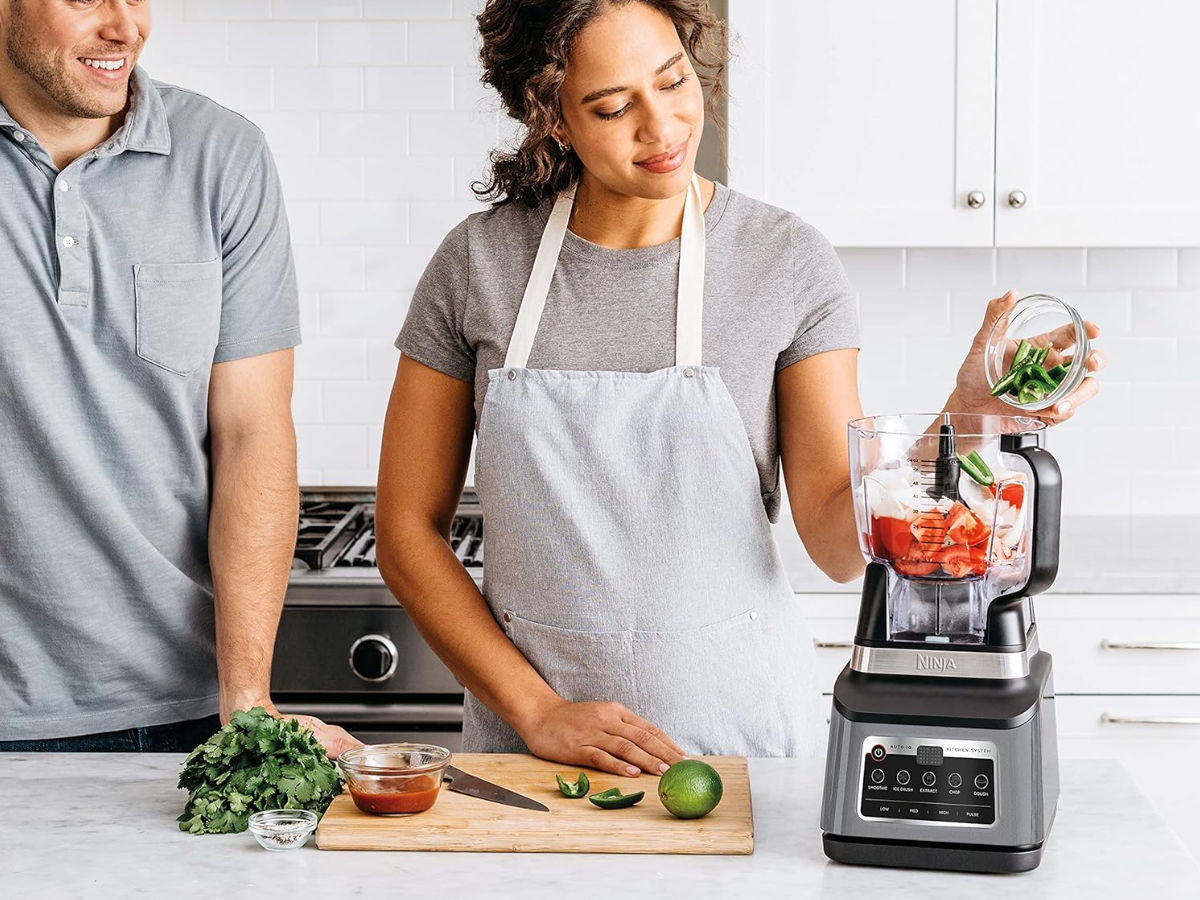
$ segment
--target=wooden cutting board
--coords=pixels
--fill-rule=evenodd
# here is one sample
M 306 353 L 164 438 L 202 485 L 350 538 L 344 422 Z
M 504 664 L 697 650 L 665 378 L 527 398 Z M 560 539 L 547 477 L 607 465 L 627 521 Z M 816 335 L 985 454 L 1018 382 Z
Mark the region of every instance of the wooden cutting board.
M 315 837 L 320 849 L 508 852 L 662 853 L 667 854 L 749 854 L 753 852 L 753 823 L 747 762 L 744 757 L 704 757 L 721 775 L 724 788 L 722 801 L 710 815 L 696 820 L 675 819 L 660 803 L 657 793 L 658 777 L 644 774 L 632 780 L 587 769 L 592 793 L 619 786 L 624 793 L 645 789 L 646 797 L 636 806 L 621 810 L 603 810 L 584 799 L 565 799 L 557 788 L 555 773 L 573 781 L 580 770 L 522 754 L 463 754 L 456 754 L 451 762 L 463 771 L 522 794 L 549 806 L 549 812 L 524 810 L 459 794 L 443 787 L 433 809 L 409 816 L 375 816 L 358 811 L 347 791 L 335 798 L 321 819 Z

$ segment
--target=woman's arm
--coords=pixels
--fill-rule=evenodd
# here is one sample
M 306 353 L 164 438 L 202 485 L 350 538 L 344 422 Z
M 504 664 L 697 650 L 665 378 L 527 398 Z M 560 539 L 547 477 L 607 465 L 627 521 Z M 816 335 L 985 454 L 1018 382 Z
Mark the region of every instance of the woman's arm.
M 532 752 L 546 758 L 632 776 L 643 770 L 655 772 L 682 757 L 681 750 L 654 726 L 616 703 L 568 703 L 556 694 L 499 628 L 474 582 L 451 549 L 448 537 L 465 479 L 474 425 L 473 386 L 402 356 L 386 415 L 376 503 L 377 563 L 392 593 L 401 601 L 420 634 L 454 674 L 478 698 L 519 733 Z
M 847 422 L 863 415 L 857 391 L 857 349 L 841 349 L 814 354 L 783 369 L 776 377 L 778 436 L 785 482 L 795 527 L 811 558 L 830 578 L 839 583 L 850 581 L 862 574 L 865 564 L 859 547 L 853 510 L 848 450 Z

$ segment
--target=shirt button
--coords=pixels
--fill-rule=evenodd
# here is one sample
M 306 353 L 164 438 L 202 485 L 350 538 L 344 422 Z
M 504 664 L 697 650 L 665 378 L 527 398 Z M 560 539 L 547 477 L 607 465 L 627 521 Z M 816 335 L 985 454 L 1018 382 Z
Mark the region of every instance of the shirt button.
M 24 142 L 25 138 L 25 134 L 19 130 L 15 130 L 13 133 L 14 140 L 19 143 Z
M 509 380 L 515 380 L 517 376 L 516 370 L 510 370 L 507 375 Z
M 685 369 L 683 373 L 685 377 L 689 378 L 693 377 L 695 373 L 693 369 L 689 367 Z
M 72 248 L 76 243 L 75 239 L 71 236 L 65 236 L 62 240 L 63 246 L 67 248 Z
M 60 179 L 57 183 L 58 189 L 63 192 L 69 191 L 69 184 L 64 180 Z

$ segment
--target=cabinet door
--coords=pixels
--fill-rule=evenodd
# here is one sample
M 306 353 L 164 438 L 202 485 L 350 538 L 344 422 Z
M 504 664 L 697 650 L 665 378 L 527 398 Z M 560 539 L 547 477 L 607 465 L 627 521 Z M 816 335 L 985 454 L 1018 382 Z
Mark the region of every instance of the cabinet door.
M 992 246 L 993 232 L 995 0 L 766 0 L 730 3 L 733 61 L 730 76 L 729 130 L 730 186 L 796 213 L 840 246 Z M 968 195 L 976 190 L 983 199 L 978 209 L 968 206 Z
M 1200 55 L 1194 46 L 1200 29 L 1200 4 L 1164 0 L 999 0 L 997 46 L 996 244 L 1000 246 L 1170 246 L 1200 244 L 1200 118 L 1195 113 L 1195 93 L 1200 81 Z M 1015 209 L 1007 200 L 1014 190 L 1025 194 L 1025 205 Z

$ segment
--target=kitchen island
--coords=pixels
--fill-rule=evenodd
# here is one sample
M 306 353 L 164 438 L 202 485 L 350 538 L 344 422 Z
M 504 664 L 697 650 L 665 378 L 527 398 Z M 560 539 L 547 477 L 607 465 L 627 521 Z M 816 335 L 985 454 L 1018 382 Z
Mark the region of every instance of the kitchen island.
M 1041 868 L 1023 875 L 995 876 L 849 867 L 828 862 L 822 854 L 818 827 L 822 766 L 818 761 L 759 759 L 750 760 L 756 840 L 753 856 L 727 857 L 637 855 L 489 854 L 320 851 L 312 841 L 300 850 L 272 853 L 261 849 L 251 835 L 194 836 L 179 831 L 175 821 L 186 795 L 174 787 L 183 756 L 107 754 L 0 754 L 0 791 L 6 812 L 0 827 L 0 895 L 10 898 L 251 898 L 343 897 L 347 896 L 564 898 L 679 897 L 803 897 L 852 898 L 885 894 L 894 900 L 935 896 L 980 896 L 1029 900 L 1036 898 L 1150 896 L 1158 900 L 1200 897 L 1200 866 L 1142 797 L 1118 762 L 1065 760 L 1062 764 L 1062 798 Z M 480 816 L 487 816 L 489 803 L 480 801 Z

